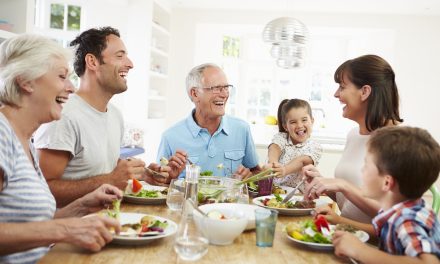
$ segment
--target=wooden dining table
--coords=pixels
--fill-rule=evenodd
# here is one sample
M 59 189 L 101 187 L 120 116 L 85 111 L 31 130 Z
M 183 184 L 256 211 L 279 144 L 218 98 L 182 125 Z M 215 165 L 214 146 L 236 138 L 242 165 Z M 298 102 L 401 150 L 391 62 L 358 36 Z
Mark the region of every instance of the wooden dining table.
M 318 263 L 323 263 L 327 264 L 336 263 L 351 263 L 348 259 L 337 258 L 332 251 L 318 251 L 295 243 L 289 240 L 282 228 L 289 222 L 305 220 L 312 216 L 287 216 L 279 215 L 275 233 L 273 247 L 257 247 L 255 230 L 245 231 L 230 245 L 224 246 L 209 245 L 208 253 L 199 260 L 190 263 L 224 264 L 227 263 L 262 263 L 266 264 L 299 263 L 305 263 L 309 264 Z M 69 244 L 60 243 L 55 245 L 49 252 L 39 263 L 43 264 L 98 263 L 110 264 L 113 263 L 128 263 L 132 264 L 139 263 L 189 263 L 191 262 L 179 259 L 173 248 L 175 235 L 155 240 L 148 244 L 137 246 L 125 246 L 109 244 L 103 248 L 100 252 L 94 253 Z M 124 203 L 121 206 L 121 212 L 131 212 L 155 215 L 167 218 L 179 224 L 180 218 L 180 212 L 170 211 L 165 204 L 159 205 L 140 205 Z

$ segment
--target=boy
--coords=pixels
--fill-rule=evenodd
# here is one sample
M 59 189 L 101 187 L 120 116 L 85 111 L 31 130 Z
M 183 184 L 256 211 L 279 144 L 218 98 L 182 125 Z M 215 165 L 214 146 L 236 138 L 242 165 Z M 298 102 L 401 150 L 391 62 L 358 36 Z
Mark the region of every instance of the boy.
M 368 143 L 367 153 L 362 171 L 363 187 L 364 195 L 380 202 L 382 208 L 377 216 L 372 220 L 376 233 L 379 238 L 379 250 L 362 243 L 354 235 L 344 232 L 336 232 L 333 239 L 336 255 L 349 257 L 358 260 L 363 263 L 439 263 L 440 251 L 440 224 L 434 212 L 426 206 L 421 197 L 437 179 L 440 171 L 440 146 L 427 131 L 419 128 L 405 127 L 385 127 L 374 132 Z

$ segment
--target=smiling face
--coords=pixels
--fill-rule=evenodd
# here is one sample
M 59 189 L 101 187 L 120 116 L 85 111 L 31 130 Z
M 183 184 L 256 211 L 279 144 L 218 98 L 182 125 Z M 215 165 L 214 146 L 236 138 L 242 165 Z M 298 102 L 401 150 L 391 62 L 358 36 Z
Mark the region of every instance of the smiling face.
M 339 99 L 340 103 L 344 105 L 343 110 L 343 117 L 354 121 L 358 123 L 365 122 L 365 117 L 367 106 L 367 101 L 362 101 L 362 89 L 358 89 L 349 79 L 346 74 L 343 74 L 343 79 L 335 93 L 334 96 Z
M 196 112 L 204 119 L 220 119 L 225 113 L 225 109 L 226 103 L 229 97 L 229 92 L 227 92 L 223 89 L 220 93 L 214 93 L 209 89 L 203 89 L 216 86 L 223 86 L 228 85 L 227 79 L 224 73 L 221 69 L 214 67 L 208 67 L 203 71 L 202 86 L 194 90 L 192 97 L 193 101 L 196 106 Z
M 313 124 L 314 120 L 310 116 L 307 108 L 303 107 L 299 107 L 297 108 L 292 108 L 286 113 L 285 118 L 285 122 L 283 125 L 288 132 L 293 144 L 303 143 L 311 136 Z
M 53 66 L 46 74 L 31 82 L 32 92 L 34 96 L 32 96 L 32 103 L 39 106 L 39 113 L 41 113 L 41 123 L 51 122 L 51 121 L 60 119 L 61 117 L 62 104 L 66 102 L 68 99 L 69 94 L 73 92 L 73 88 L 72 84 L 68 78 L 68 66 L 66 60 L 54 57 Z
M 106 49 L 102 53 L 102 59 L 104 63 L 99 65 L 97 72 L 98 83 L 107 91 L 113 94 L 111 95 L 121 93 L 127 90 L 127 82 L 126 78 L 129 70 L 133 68 L 133 63 L 128 57 L 126 48 L 123 42 L 120 38 L 112 34 L 107 36 L 107 45 Z

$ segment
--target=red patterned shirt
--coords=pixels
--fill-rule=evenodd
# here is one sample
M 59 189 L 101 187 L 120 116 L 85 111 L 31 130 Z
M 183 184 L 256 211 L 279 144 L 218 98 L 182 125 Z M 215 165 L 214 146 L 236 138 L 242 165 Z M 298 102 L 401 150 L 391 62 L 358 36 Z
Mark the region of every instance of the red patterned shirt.
M 378 215 L 373 220 L 373 224 L 376 232 L 380 240 L 379 245 L 380 249 L 394 255 L 406 255 L 415 257 L 422 253 L 426 253 L 433 254 L 440 258 L 440 225 L 437 217 L 431 209 L 425 207 L 425 202 L 421 199 L 409 200 L 395 205 L 386 211 L 380 210 Z

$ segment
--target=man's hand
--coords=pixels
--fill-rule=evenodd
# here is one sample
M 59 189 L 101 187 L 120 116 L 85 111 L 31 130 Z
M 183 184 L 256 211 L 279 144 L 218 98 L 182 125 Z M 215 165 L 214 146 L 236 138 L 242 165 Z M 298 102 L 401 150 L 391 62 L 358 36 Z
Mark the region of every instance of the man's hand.
M 145 174 L 143 175 L 142 180 L 143 180 L 150 184 L 155 185 L 162 186 L 166 186 L 170 183 L 171 179 L 169 175 L 171 168 L 168 166 L 161 166 L 155 163 L 152 163 L 147 167 L 151 170 L 156 172 L 158 173 L 152 173 L 147 170 L 145 170 Z
M 129 158 L 125 160 L 119 158 L 117 165 L 114 170 L 110 173 L 113 185 L 114 185 L 121 189 L 125 188 L 129 179 L 134 178 L 139 179 L 144 174 L 145 168 L 145 163 L 139 159 Z
M 169 174 L 171 178 L 172 179 L 176 179 L 185 168 L 186 165 L 188 161 L 188 155 L 185 151 L 181 150 L 176 150 L 175 154 L 169 158 L 169 161 L 168 165 L 170 168 Z
M 237 169 L 235 173 L 234 171 L 233 177 L 240 180 L 245 179 L 253 175 L 249 168 L 247 168 L 242 165 L 240 165 Z

